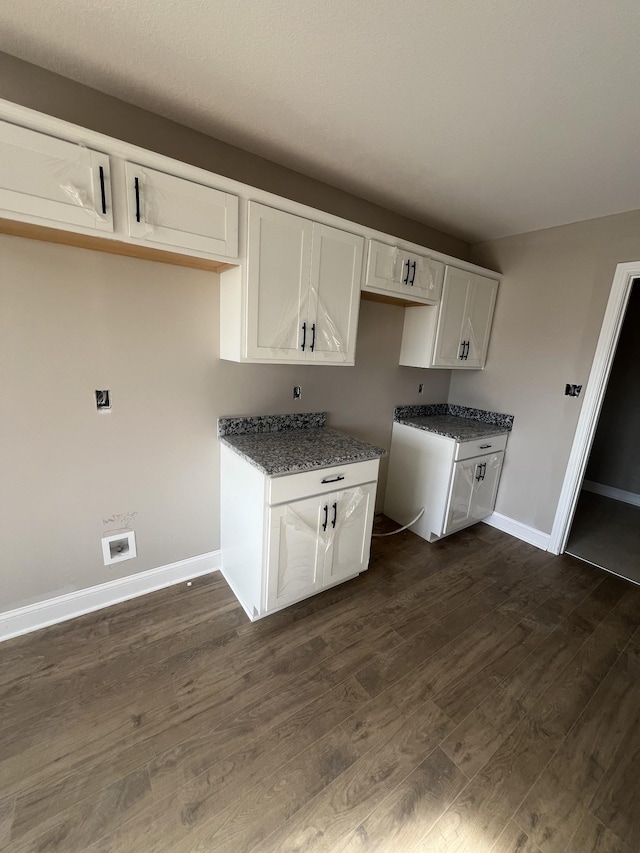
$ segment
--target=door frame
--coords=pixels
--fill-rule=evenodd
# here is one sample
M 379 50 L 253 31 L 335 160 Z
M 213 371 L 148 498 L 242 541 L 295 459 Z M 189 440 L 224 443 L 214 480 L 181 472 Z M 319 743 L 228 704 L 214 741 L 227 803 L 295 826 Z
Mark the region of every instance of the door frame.
M 640 276 L 640 261 L 617 264 L 601 330 L 590 373 L 559 500 L 548 547 L 549 551 L 557 555 L 564 552 L 568 538 L 603 402 L 633 281 Z

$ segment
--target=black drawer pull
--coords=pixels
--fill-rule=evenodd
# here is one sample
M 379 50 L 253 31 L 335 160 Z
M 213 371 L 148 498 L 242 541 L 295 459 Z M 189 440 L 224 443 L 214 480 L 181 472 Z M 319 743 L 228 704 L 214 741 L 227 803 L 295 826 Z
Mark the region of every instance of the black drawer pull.
M 107 210 L 106 205 L 106 196 L 105 183 L 104 170 L 103 166 L 100 166 L 99 169 L 100 187 L 101 191 L 101 197 L 102 213 L 106 214 Z
M 332 483 L 341 481 L 345 479 L 345 475 L 338 475 L 334 477 L 326 477 L 321 480 L 322 485 L 323 484 Z
M 136 213 L 136 220 L 138 223 L 141 221 L 140 198 L 139 178 L 135 176 L 134 183 L 135 191 Z
M 487 449 L 492 447 L 492 445 L 490 444 L 483 444 L 485 445 L 480 445 L 480 449 Z

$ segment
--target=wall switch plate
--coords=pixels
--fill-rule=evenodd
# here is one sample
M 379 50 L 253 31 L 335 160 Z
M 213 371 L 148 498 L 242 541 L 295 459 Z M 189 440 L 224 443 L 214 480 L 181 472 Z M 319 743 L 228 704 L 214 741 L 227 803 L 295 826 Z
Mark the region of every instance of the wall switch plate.
M 578 397 L 582 389 L 582 385 L 570 384 L 565 384 L 565 396 Z
M 293 387 L 293 398 L 294 400 L 299 399 L 301 399 L 302 394 L 302 390 L 300 385 L 297 385 Z
M 107 389 L 103 390 L 95 390 L 96 407 L 98 411 L 111 410 L 111 402 L 110 391 Z
M 106 536 L 102 537 L 102 548 L 104 565 L 108 565 L 137 557 L 135 534 L 133 530 L 122 530 Z

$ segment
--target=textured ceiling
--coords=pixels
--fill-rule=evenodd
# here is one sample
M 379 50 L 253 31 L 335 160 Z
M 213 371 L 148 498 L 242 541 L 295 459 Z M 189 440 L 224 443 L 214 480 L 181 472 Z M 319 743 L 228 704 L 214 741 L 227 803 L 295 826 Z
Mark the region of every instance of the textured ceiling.
M 636 0 L 534 0 L 252 0 L 33 0 L 0 4 L 0 50 L 52 70 L 457 235 L 475 241 L 640 208 L 640 3 Z

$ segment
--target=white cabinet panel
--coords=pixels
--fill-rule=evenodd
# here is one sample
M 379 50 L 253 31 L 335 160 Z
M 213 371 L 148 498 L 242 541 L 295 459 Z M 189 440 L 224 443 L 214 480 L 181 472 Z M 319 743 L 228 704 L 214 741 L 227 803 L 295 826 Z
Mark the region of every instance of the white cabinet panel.
M 125 166 L 129 235 L 153 243 L 236 258 L 238 254 L 238 197 L 199 183 L 127 162 Z
M 436 333 L 433 361 L 435 367 L 482 368 L 485 363 L 497 291 L 497 281 L 471 272 L 448 266 L 445 275 L 442 298 Z
M 332 535 L 324 566 L 323 586 L 328 586 L 355 575 L 365 570 L 368 566 L 374 511 L 376 484 L 372 483 L 352 489 L 346 489 L 334 495 L 329 507 L 330 517 L 330 527 L 327 531 Z
M 491 514 L 495 505 L 497 490 L 503 459 L 503 452 L 457 462 L 454 467 L 446 521 L 443 533 L 445 535 L 467 526 L 475 521 L 481 520 Z
M 426 368 L 431 367 L 466 369 L 481 369 L 485 364 L 498 284 L 497 280 L 447 265 L 444 278 L 441 301 L 438 307 L 419 306 L 406 308 L 400 359 L 402 365 Z
M 242 279 L 232 274 L 222 278 L 221 319 L 221 357 L 236 360 L 256 360 L 278 362 L 354 364 L 364 238 L 253 202 L 249 206 L 248 257 L 245 297 L 241 294 Z M 242 326 L 230 332 L 226 327 L 231 322 L 238 323 L 230 317 L 233 306 L 240 306 L 240 312 L 247 312 L 245 356 L 237 336 L 242 336 Z
M 248 283 L 247 291 L 248 333 L 247 355 L 252 358 L 287 360 L 303 360 L 312 335 L 311 329 L 307 324 L 309 276 L 311 256 L 312 222 L 259 204 L 251 204 L 249 208 Z
M 271 610 L 296 601 L 315 592 L 321 583 L 325 541 L 321 533 L 322 525 L 327 519 L 321 519 L 321 515 L 328 516 L 327 500 L 312 498 L 270 508 L 270 542 L 269 547 L 267 609 Z
M 444 264 L 440 261 L 373 240 L 369 240 L 367 271 L 363 291 L 401 298 L 405 303 L 413 301 L 417 304 L 436 303 L 440 297 L 444 272 Z
M 78 226 L 105 232 L 113 232 L 109 157 L 89 148 L 4 122 L 0 122 L 0 214 L 13 218 L 17 217 L 52 226 Z
M 357 328 L 364 241 L 362 237 L 314 222 L 313 229 L 312 258 L 308 323 L 311 329 L 312 345 L 308 352 L 309 359 L 314 361 L 335 362 L 345 361 L 349 356 L 353 357 Z

